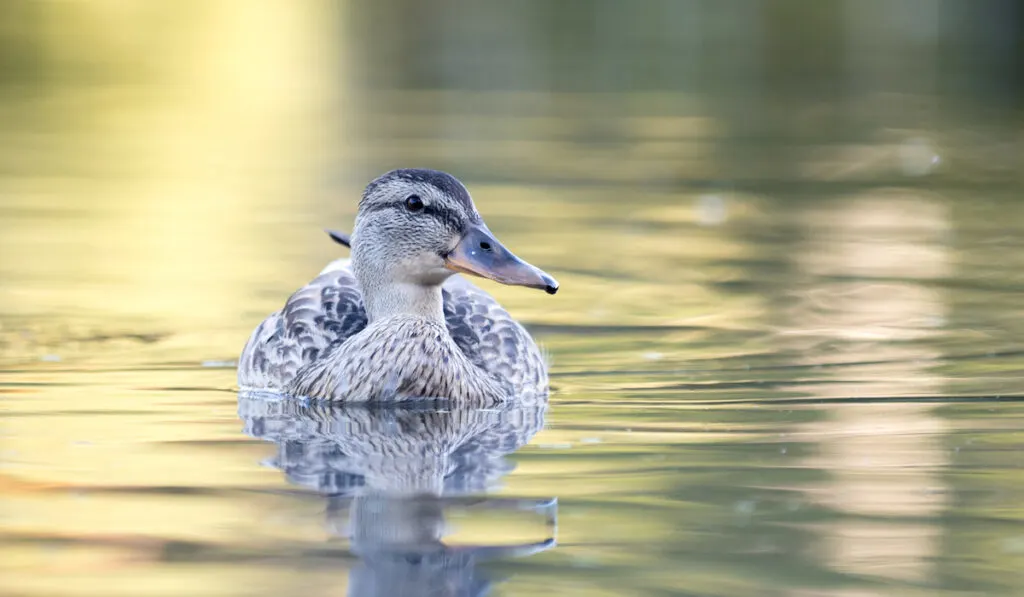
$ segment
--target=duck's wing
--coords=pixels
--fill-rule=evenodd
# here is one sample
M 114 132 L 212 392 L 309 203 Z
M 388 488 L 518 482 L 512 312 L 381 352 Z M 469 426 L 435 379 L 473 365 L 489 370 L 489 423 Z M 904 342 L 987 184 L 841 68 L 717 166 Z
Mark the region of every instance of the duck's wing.
M 547 367 L 541 352 L 527 331 L 490 295 L 460 275 L 454 275 L 443 285 L 444 311 L 447 327 L 456 344 L 472 363 L 500 381 L 517 390 L 545 392 L 548 384 Z
M 242 388 L 280 390 L 293 378 L 300 368 L 318 358 L 328 348 L 341 342 L 365 328 L 367 321 L 361 292 L 347 260 L 337 260 L 326 267 L 316 278 L 293 294 L 281 310 L 272 314 L 254 330 L 240 357 L 238 369 L 238 383 Z

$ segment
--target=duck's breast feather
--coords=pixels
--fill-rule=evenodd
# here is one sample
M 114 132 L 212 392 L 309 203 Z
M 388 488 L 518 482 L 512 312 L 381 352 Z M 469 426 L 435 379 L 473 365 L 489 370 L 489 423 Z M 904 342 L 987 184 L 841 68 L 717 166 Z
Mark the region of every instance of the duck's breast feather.
M 365 329 L 367 321 L 361 290 L 352 272 L 349 260 L 332 261 L 316 278 L 293 294 L 281 310 L 272 314 L 254 330 L 239 361 L 238 380 L 241 387 L 260 389 L 282 389 L 292 380 L 300 369 L 320 358 L 330 349 Z M 526 330 L 490 295 L 460 275 L 454 275 L 443 286 L 444 312 L 447 328 L 455 343 L 474 365 L 514 386 L 547 384 L 546 368 L 538 348 Z

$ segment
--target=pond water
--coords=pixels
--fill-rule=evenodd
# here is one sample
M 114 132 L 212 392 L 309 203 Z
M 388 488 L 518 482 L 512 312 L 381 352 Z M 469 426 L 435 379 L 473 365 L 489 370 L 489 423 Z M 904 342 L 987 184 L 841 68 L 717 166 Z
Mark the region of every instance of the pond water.
M 240 21 L 223 15 L 195 34 L 219 53 L 175 54 L 145 79 L 83 83 L 66 75 L 5 90 L 0 106 L 5 137 L 0 160 L 0 593 L 14 597 L 109 595 L 500 595 L 905 596 L 1019 595 L 1024 593 L 1024 251 L 1020 134 L 991 125 L 1008 116 L 942 111 L 943 125 L 857 129 L 866 107 L 766 102 L 741 126 L 727 118 L 744 107 L 701 94 L 393 91 L 323 82 L 334 63 L 296 41 L 314 22 L 277 15 Z M 330 260 L 344 253 L 320 229 L 350 227 L 360 187 L 373 175 L 400 164 L 444 167 L 465 180 L 491 229 L 515 252 L 560 279 L 557 296 L 483 282 L 551 354 L 553 393 L 547 409 L 408 411 L 336 409 L 236 395 L 234 361 L 252 328 Z M 105 41 L 110 52 L 136 41 L 129 33 Z M 286 67 L 294 77 L 285 88 L 273 73 Z M 270 70 L 239 69 L 254 59 Z M 283 38 L 257 35 L 281 27 Z

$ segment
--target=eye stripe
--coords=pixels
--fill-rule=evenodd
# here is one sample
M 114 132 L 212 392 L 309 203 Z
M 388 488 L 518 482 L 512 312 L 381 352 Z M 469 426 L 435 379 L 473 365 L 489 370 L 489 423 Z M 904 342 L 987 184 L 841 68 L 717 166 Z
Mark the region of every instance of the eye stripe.
M 398 210 L 412 217 L 418 217 L 427 216 L 435 219 L 453 231 L 461 234 L 464 228 L 463 221 L 464 219 L 454 210 L 434 204 L 427 204 L 421 211 L 414 213 L 410 213 L 406 207 L 404 201 L 395 203 L 364 205 L 361 210 L 363 214 L 367 214 L 384 210 Z
M 422 213 L 438 220 L 447 227 L 452 230 L 461 233 L 463 227 L 462 223 L 463 219 L 453 210 L 436 205 L 427 204 Z

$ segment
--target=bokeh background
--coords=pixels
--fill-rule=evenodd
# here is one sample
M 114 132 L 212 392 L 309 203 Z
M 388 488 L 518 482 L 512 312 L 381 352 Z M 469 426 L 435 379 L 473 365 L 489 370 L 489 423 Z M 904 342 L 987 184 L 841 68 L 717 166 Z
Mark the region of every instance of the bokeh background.
M 1024 267 L 1024 4 L 1014 0 L 520 0 L 183 1 L 175 2 L 4 0 L 0 13 L 0 565 L 4 595 L 343 594 L 349 561 L 308 555 L 326 541 L 318 502 L 261 465 L 270 449 L 240 432 L 232 365 L 251 328 L 341 251 L 320 230 L 349 229 L 362 185 L 388 168 L 418 166 L 448 170 L 466 182 L 490 227 L 512 250 L 560 278 L 558 296 L 486 285 L 551 352 L 556 392 L 546 429 L 517 456 L 503 493 L 560 499 L 559 549 L 502 566 L 502 595 L 1018 595 L 1024 592 L 1024 409 L 1021 404 Z

